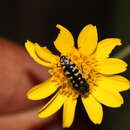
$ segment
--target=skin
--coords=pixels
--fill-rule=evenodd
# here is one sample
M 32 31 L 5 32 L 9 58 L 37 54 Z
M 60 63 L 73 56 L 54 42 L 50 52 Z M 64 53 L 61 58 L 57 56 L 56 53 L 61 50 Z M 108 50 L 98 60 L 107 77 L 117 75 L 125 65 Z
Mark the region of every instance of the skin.
M 31 101 L 26 98 L 26 93 L 32 86 L 41 82 L 47 79 L 49 76 L 47 72 L 47 69 L 41 66 L 36 63 L 29 57 L 24 48 L 20 47 L 16 44 L 12 42 L 2 39 L 0 39 L 0 57 L 1 55 L 0 70 L 1 73 L 0 78 L 0 125 L 0 129 L 5 130 L 9 130 L 7 129 L 14 130 L 14 129 L 21 130 L 30 130 L 40 125 L 41 124 L 43 125 L 48 123 L 51 121 L 51 117 L 50 119 L 41 119 L 37 118 L 36 114 L 38 110 L 40 105 L 44 103 L 40 101 Z
M 41 119 L 37 117 L 37 113 L 39 109 L 43 106 L 44 102 L 42 101 L 34 101 L 28 100 L 26 96 L 26 92 L 33 86 L 42 82 L 48 79 L 49 75 L 47 71 L 47 69 L 33 61 L 26 51 L 25 48 L 19 46 L 15 43 L 4 39 L 0 39 L 0 57 L 1 55 L 0 64 L 0 73 L 1 71 L 0 78 L 0 129 L 3 130 L 49 130 L 62 130 L 62 110 L 60 111 L 60 115 L 56 114 L 46 119 Z M 84 125 L 79 126 L 79 124 L 83 122 L 81 121 L 82 122 L 77 121 L 80 123 L 77 125 L 74 124 L 70 129 L 72 130 L 74 128 L 75 130 L 88 128 L 88 130 L 92 130 L 92 126 L 86 125 L 88 126 Z

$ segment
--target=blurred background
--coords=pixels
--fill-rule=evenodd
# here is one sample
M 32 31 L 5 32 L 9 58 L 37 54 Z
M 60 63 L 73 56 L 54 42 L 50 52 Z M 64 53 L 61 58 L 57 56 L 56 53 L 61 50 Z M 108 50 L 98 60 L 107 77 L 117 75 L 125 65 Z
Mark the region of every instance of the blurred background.
M 2 37 L 16 42 L 23 46 L 25 41 L 28 40 L 39 43 L 44 46 L 46 42 L 48 47 L 48 48 L 52 50 L 55 54 L 56 52 L 53 46 L 52 41 L 54 41 L 57 35 L 58 31 L 55 27 L 57 23 L 64 26 L 70 30 L 75 37 L 77 37 L 81 29 L 87 24 L 92 24 L 97 26 L 99 36 L 99 40 L 103 39 L 107 37 L 117 37 L 123 39 L 123 46 L 119 48 L 117 47 L 116 51 L 113 52 L 113 55 L 119 52 L 124 48 L 128 46 L 130 42 L 130 0 L 106 0 L 108 1 L 102 0 L 63 0 L 65 1 L 57 0 L 18 0 L 20 1 L 14 0 L 0 0 L 0 37 Z M 130 91 L 122 93 L 124 97 L 125 103 L 121 108 L 116 109 L 106 108 L 104 105 L 104 117 L 103 121 L 101 125 L 96 126 L 89 120 L 87 115 L 81 103 L 79 103 L 76 112 L 75 120 L 73 124 L 70 128 L 71 129 L 75 128 L 76 130 L 80 129 L 89 130 L 130 130 Z M 130 66 L 124 74 L 127 78 L 130 77 Z M 130 64 L 130 56 L 128 56 L 123 59 Z M 62 114 L 60 114 L 59 117 L 61 119 Z M 60 122 L 60 127 L 61 125 L 61 120 Z

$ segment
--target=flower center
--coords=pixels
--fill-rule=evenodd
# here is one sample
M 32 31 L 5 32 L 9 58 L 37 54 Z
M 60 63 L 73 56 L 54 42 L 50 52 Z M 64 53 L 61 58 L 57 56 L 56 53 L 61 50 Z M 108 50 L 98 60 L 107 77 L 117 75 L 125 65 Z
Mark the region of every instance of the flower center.
M 59 62 L 53 69 L 49 70 L 49 72 L 52 76 L 52 80 L 57 81 L 60 87 L 61 87 L 60 92 L 69 95 L 76 95 L 73 97 L 77 97 L 78 95 L 82 95 L 84 96 L 89 94 L 87 93 L 91 93 L 92 87 L 92 86 L 96 86 L 96 80 L 98 75 L 99 75 L 96 71 L 95 67 L 95 63 L 96 63 L 94 59 L 90 57 L 83 56 L 76 52 L 77 53 L 72 53 L 65 56 L 64 55 L 60 57 Z

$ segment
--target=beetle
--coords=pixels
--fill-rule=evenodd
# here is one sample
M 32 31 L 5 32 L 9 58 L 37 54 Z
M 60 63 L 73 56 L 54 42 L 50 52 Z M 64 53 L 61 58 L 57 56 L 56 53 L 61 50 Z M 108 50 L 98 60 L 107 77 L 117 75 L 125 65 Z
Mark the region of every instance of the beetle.
M 61 56 L 60 59 L 60 64 L 63 69 L 64 74 L 69 80 L 72 85 L 72 87 L 76 90 L 81 94 L 86 94 L 89 90 L 89 86 L 86 80 L 82 75 L 81 71 L 79 69 L 76 65 L 76 64 L 72 62 L 73 61 L 65 56 Z

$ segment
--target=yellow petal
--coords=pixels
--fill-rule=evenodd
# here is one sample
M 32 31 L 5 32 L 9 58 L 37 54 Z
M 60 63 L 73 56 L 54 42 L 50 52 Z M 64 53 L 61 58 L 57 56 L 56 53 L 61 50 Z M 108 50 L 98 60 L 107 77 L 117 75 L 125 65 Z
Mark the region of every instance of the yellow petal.
M 109 39 L 105 39 L 99 42 L 97 46 L 96 52 L 94 54 L 95 59 L 99 60 L 105 58 L 109 57 L 109 55 L 113 49 L 117 46 L 120 46 L 121 44 L 121 40 L 116 38 L 107 38 Z
M 44 106 L 40 111 L 38 115 L 40 118 L 45 118 L 50 116 L 55 113 L 60 109 L 67 98 L 67 96 L 60 94 L 58 94 L 54 97 L 56 98 L 54 98 L 48 103 L 46 103 L 48 104 Z
M 97 102 L 95 98 L 91 95 L 87 96 L 89 97 L 82 97 L 82 101 L 87 113 L 88 113 L 88 115 L 91 121 L 96 124 L 100 124 L 102 120 L 103 116 L 103 112 L 101 104 Z
M 126 66 L 127 68 L 127 64 L 122 60 L 114 58 L 108 58 L 97 62 L 97 70 L 99 73 L 106 74 L 117 74 L 123 72 L 127 69 Z
M 97 43 L 98 39 L 96 26 L 91 25 L 87 25 L 87 27 L 86 25 L 80 33 L 78 39 L 78 46 L 79 50 L 83 55 L 87 56 L 92 54 L 96 48 L 97 47 Z
M 44 61 L 39 58 L 36 53 L 35 48 L 35 44 L 29 41 L 28 40 L 25 44 L 25 47 L 31 57 L 38 63 L 44 66 L 51 67 L 52 67 L 52 64 Z
M 94 88 L 96 89 L 92 91 L 92 94 L 97 100 L 98 101 L 103 104 L 109 107 L 114 107 L 112 108 L 116 107 L 114 108 L 119 107 L 123 104 L 123 99 L 121 95 L 116 91 L 105 89 L 100 87 L 96 87 L 98 88 Z
M 39 57 L 47 62 L 54 63 L 52 64 L 57 64 L 58 60 L 58 56 L 53 55 L 51 52 L 52 51 L 50 51 L 45 47 L 41 47 L 37 44 L 35 44 L 35 47 L 36 53 Z
M 51 80 L 51 78 L 49 79 L 44 82 L 40 84 L 35 86 L 28 91 L 27 93 L 27 97 L 32 100 L 39 100 L 47 97 L 54 93 L 57 89 L 59 87 L 57 83 Z
M 74 40 L 72 35 L 67 29 L 62 26 L 58 24 L 56 27 L 59 29 L 60 29 L 60 33 L 59 33 L 57 38 L 54 42 L 54 44 L 57 50 L 59 50 L 63 55 L 67 55 L 65 54 L 71 51 L 71 49 L 75 48 L 74 47 Z
M 100 87 L 113 90 L 117 91 L 121 92 L 119 91 L 124 91 L 130 89 L 130 83 L 125 77 L 118 75 L 114 75 L 116 76 L 110 76 L 104 77 L 106 76 L 99 77 L 99 79 L 97 81 L 97 85 Z
M 77 103 L 77 99 L 73 99 L 71 96 L 65 101 L 63 111 L 63 128 L 67 127 L 67 128 L 71 126 L 73 122 L 74 118 L 76 105 Z

